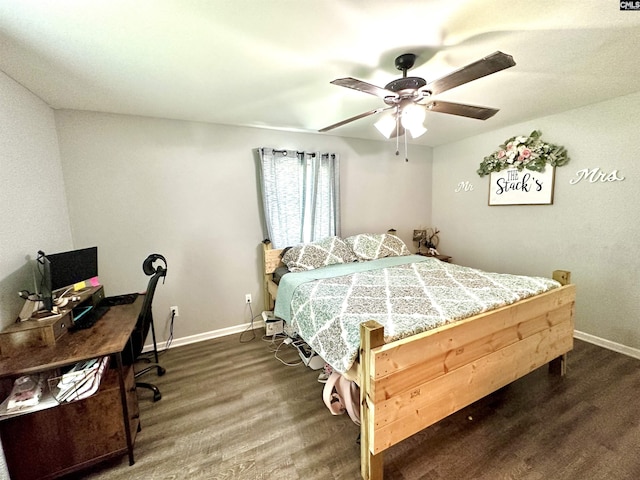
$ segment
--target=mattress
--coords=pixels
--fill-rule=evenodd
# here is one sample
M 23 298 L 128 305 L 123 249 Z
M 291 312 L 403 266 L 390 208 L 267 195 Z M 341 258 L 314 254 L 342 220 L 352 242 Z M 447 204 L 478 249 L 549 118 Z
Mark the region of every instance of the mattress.
M 539 294 L 560 286 L 558 282 L 547 278 L 485 272 L 480 270 L 443 262 L 433 258 L 413 255 L 353 263 L 333 265 L 309 271 L 289 273 L 281 278 L 275 310 L 276 316 L 285 320 L 299 336 L 338 372 L 343 373 L 349 370 L 357 358 L 360 344 L 359 333 L 360 323 L 369 320 L 375 320 L 385 327 L 385 341 L 389 342 L 432 329 Z

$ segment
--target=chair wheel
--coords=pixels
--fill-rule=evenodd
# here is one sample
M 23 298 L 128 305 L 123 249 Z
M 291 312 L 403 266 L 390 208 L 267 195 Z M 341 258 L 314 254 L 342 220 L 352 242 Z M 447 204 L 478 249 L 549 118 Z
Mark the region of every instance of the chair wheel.
M 162 397 L 162 396 L 160 392 L 154 392 L 153 401 L 155 402 L 159 401 Z
M 157 372 L 158 376 L 162 376 L 166 373 L 166 369 L 162 367 L 158 367 Z

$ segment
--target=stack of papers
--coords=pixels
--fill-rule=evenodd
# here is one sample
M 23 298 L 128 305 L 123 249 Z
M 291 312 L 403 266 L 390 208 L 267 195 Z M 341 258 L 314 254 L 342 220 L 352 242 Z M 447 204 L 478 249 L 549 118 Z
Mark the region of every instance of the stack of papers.
M 52 372 L 44 372 L 37 374 L 22 376 L 15 380 L 13 388 L 9 396 L 0 403 L 0 417 L 21 415 L 27 413 L 54 407 L 63 402 L 71 402 L 89 397 L 98 391 L 102 377 L 108 367 L 110 357 L 106 356 L 81 362 L 75 365 L 66 373 L 61 376 L 52 376 Z M 48 382 L 49 389 L 45 388 Z
M 80 400 L 88 397 L 96 393 L 99 387 L 102 376 L 106 370 L 109 362 L 109 356 L 93 359 L 77 363 L 71 370 L 59 377 L 49 380 L 50 384 L 50 388 L 55 398 L 59 403 Z

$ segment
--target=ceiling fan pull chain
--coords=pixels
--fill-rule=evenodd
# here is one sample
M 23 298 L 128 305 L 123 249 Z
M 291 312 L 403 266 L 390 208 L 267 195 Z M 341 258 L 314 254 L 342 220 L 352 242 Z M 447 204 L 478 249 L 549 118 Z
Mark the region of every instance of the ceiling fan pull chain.
M 399 118 L 396 114 L 396 156 L 399 156 Z
M 407 136 L 405 133 L 404 137 L 405 149 L 405 162 L 408 162 L 408 157 Z

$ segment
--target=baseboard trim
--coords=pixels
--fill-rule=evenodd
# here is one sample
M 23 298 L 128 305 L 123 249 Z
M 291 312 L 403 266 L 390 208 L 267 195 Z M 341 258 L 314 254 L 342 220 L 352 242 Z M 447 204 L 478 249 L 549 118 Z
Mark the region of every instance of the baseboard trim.
M 250 330 L 253 325 L 253 330 L 261 328 L 264 328 L 264 322 L 261 318 L 259 321 L 239 325 L 216 330 L 173 340 L 168 348 L 172 348 L 217 338 Z M 157 345 L 158 350 L 165 350 L 167 347 L 167 341 L 161 342 Z M 153 345 L 145 345 L 143 352 L 148 352 L 153 350 Z
M 638 359 L 640 359 L 640 349 L 634 348 L 604 339 L 593 335 L 578 331 L 574 331 L 574 338 L 585 341 L 592 344 Z
M 186 345 L 242 332 L 251 329 L 252 323 L 238 325 L 217 330 L 173 340 L 169 348 Z M 579 331 L 574 331 L 574 338 L 635 358 L 640 360 L 640 350 Z M 264 328 L 264 320 L 253 321 L 253 329 Z M 158 350 L 163 350 L 167 348 L 167 342 L 162 342 L 158 344 Z M 152 345 L 146 345 L 142 352 L 147 352 L 152 350 Z

